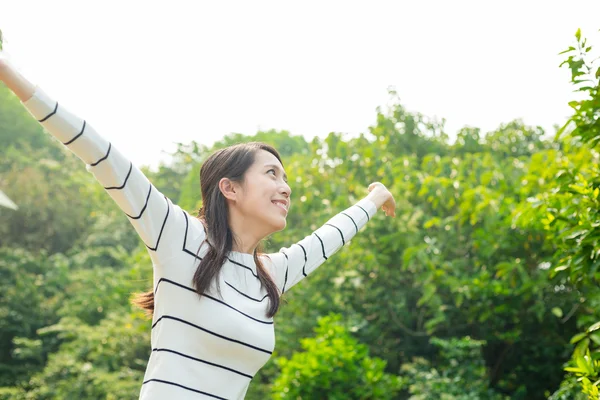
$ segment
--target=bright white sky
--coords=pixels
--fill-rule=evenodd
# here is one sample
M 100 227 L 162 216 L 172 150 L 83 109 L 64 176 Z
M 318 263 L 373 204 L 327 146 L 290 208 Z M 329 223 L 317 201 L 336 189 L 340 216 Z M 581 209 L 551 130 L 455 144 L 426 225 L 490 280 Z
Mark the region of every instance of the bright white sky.
M 5 46 L 14 63 L 33 81 L 97 128 L 136 163 L 156 165 L 164 156 L 161 150 L 174 150 L 173 143 L 195 141 L 208 144 L 230 132 L 253 134 L 259 129 L 283 129 L 309 137 L 326 135 L 330 132 L 365 133 L 375 120 L 377 106 L 385 106 L 389 98 L 386 89 L 394 85 L 407 109 L 446 118 L 449 135 L 466 125 L 477 126 L 487 131 L 515 118 L 551 130 L 554 123 L 562 123 L 570 113 L 567 103 L 573 96 L 567 69 L 559 69 L 560 52 L 571 44 L 578 26 L 599 46 L 600 1 L 376 1 L 250 1 L 104 0 L 100 2 L 55 0 L 0 0 L 0 26 L 9 42 Z

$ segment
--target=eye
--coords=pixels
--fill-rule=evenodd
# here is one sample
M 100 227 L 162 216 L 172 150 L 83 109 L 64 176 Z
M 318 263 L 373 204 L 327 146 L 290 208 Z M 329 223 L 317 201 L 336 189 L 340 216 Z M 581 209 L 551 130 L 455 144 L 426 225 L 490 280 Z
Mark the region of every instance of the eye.
M 275 175 L 276 177 L 276 173 L 275 169 L 271 169 L 266 172 L 268 173 L 272 172 L 274 177 Z

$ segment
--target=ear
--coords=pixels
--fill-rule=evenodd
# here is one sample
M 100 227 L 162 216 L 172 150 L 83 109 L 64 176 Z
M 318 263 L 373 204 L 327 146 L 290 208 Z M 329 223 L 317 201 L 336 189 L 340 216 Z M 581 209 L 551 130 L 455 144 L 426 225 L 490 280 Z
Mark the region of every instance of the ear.
M 238 187 L 235 182 L 232 181 L 228 178 L 222 178 L 219 182 L 219 189 L 225 198 L 232 201 L 236 201 L 239 194 Z

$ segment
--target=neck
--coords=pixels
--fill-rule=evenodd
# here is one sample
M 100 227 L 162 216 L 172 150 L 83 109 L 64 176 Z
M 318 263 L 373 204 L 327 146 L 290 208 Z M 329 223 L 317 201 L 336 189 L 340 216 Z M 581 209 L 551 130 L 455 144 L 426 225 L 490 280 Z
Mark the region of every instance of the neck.
M 258 245 L 265 235 L 263 235 L 255 229 L 259 225 L 242 215 L 240 215 L 234 211 L 229 216 L 230 229 L 232 230 L 233 237 L 232 250 L 240 253 L 253 254 Z M 254 227 L 254 229 L 249 229 L 249 227 Z

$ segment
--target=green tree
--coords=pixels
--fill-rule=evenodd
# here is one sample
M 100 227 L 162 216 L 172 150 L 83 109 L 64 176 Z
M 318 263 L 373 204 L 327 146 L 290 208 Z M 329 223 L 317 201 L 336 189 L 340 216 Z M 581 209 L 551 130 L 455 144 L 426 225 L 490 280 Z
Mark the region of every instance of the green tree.
M 432 338 L 431 342 L 440 352 L 434 367 L 430 361 L 422 358 L 416 358 L 413 362 L 404 364 L 402 368 L 404 385 L 408 388 L 410 395 L 409 400 L 425 400 L 435 398 L 446 400 L 499 400 L 508 399 L 508 397 L 500 395 L 490 388 L 485 363 L 482 356 L 481 349 L 484 342 L 472 340 L 469 336 L 464 338 L 447 340 Z
M 573 115 L 556 135 L 562 150 L 547 169 L 548 183 L 524 208 L 522 220 L 531 225 L 537 224 L 545 230 L 549 239 L 549 247 L 555 251 L 551 270 L 551 274 L 557 286 L 576 294 L 569 307 L 556 310 L 557 316 L 575 320 L 580 332 L 572 337 L 571 342 L 574 346 L 572 357 L 565 370 L 571 373 L 561 388 L 573 387 L 572 383 L 577 377 L 581 384 L 582 391 L 592 399 L 598 399 L 600 378 L 600 297 L 598 289 L 600 282 L 600 253 L 598 249 L 600 242 L 600 216 L 599 212 L 600 198 L 600 166 L 597 147 L 600 141 L 600 65 L 591 56 L 591 48 L 578 30 L 575 35 L 575 45 L 562 52 L 569 55 L 561 65 L 567 66 L 571 72 L 571 81 L 581 98 L 569 103 L 573 110 Z M 560 398 L 563 389 L 555 394 L 554 398 Z
M 318 326 L 315 330 L 316 337 L 301 340 L 304 352 L 295 353 L 290 359 L 280 358 L 276 361 L 281 368 L 281 373 L 273 384 L 273 393 L 275 399 L 313 399 L 317 398 L 338 399 L 393 399 L 399 390 L 399 378 L 384 372 L 386 362 L 380 359 L 369 357 L 368 347 L 352 337 L 341 323 L 341 316 L 337 315 L 319 318 Z
M 1 295 L 0 310 L 0 386 L 10 386 L 27 378 L 30 374 L 43 367 L 47 353 L 54 349 L 52 340 L 41 342 L 36 334 L 37 330 L 58 321 L 56 313 L 64 297 L 64 288 L 68 279 L 68 264 L 62 255 L 49 256 L 45 253 L 35 254 L 22 249 L 0 248 L 0 291 Z M 37 350 L 32 353 L 31 348 L 33 344 Z

